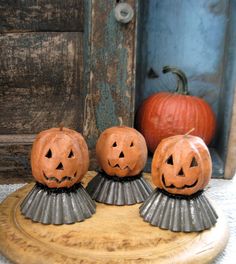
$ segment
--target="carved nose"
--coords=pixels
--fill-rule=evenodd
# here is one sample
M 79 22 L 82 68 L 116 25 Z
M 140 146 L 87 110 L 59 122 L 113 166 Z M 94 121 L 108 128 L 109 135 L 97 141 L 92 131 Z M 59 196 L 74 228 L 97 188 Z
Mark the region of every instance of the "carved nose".
M 177 176 L 184 177 L 184 173 L 182 168 L 181 168 Z
M 124 154 L 123 151 L 121 151 L 119 157 L 120 158 L 124 158 Z
M 63 164 L 60 162 L 56 169 L 59 170 L 64 170 Z

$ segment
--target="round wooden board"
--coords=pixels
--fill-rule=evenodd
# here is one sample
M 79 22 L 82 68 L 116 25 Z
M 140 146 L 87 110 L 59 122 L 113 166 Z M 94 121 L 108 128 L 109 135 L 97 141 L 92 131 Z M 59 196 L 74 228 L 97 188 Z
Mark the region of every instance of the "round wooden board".
M 210 263 L 224 248 L 228 239 L 228 229 L 225 221 L 221 214 L 219 214 L 219 219 L 215 227 L 207 231 L 196 233 L 177 233 L 160 229 L 152 226 L 144 221 L 139 215 L 139 205 L 127 206 L 112 206 L 101 204 L 97 204 L 97 212 L 93 217 L 83 222 L 70 225 L 55 226 L 36 223 L 24 218 L 20 212 L 20 205 L 23 199 L 33 186 L 33 184 L 28 184 L 14 193 L 4 200 L 0 206 L 0 252 L 15 263 L 61 263 L 65 264 L 70 263 L 179 263 Z M 94 174 L 89 172 L 85 177 L 84 184 L 88 182 Z

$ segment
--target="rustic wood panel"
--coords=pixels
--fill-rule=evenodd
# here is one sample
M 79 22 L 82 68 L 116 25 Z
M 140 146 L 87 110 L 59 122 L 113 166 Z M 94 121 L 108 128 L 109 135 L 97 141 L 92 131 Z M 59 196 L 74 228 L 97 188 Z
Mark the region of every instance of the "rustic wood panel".
M 91 16 L 91 20 L 85 21 L 86 26 L 85 33 L 88 37 L 87 42 L 87 55 L 89 64 L 85 65 L 85 80 L 87 80 L 85 90 L 85 101 L 84 128 L 83 132 L 86 137 L 90 147 L 93 148 L 99 134 L 105 129 L 110 126 L 122 124 L 133 126 L 134 97 L 135 77 L 135 54 L 136 32 L 136 13 L 138 1 L 132 0 L 125 1 L 134 8 L 135 15 L 131 22 L 127 24 L 122 24 L 116 21 L 114 14 L 114 9 L 118 1 L 112 0 L 107 1 L 99 0 L 93 0 L 85 5 L 89 13 L 84 16 L 88 18 Z
M 36 135 L 0 135 L 0 183 L 3 184 L 26 182 L 32 181 L 30 163 L 30 158 L 31 146 L 34 139 Z
M 118 1 L 114 0 L 105 1 L 99 0 L 83 1 L 84 7 L 84 33 L 54 33 L 50 32 L 4 34 L 0 35 L 0 58 L 4 58 L 0 62 L 0 116 L 2 123 L 0 130 L 0 144 L 1 152 L 0 165 L 3 169 L 0 173 L 0 182 L 22 182 L 30 180 L 31 171 L 29 160 L 29 155 L 32 142 L 28 141 L 22 143 L 20 137 L 27 138 L 25 134 L 35 134 L 44 129 L 55 126 L 63 120 L 64 124 L 83 133 L 90 148 L 90 169 L 96 168 L 96 161 L 94 148 L 98 134 L 108 126 L 120 124 L 133 125 L 133 113 L 135 77 L 136 15 L 128 25 L 121 24 L 115 20 L 114 9 Z M 136 14 L 138 1 L 130 0 L 128 2 L 132 5 Z M 18 135 L 19 137 L 17 143 L 12 139 Z
M 61 121 L 66 126 L 82 130 L 81 120 L 82 120 L 83 99 L 80 95 L 82 76 L 83 63 L 82 52 L 82 33 L 24 33 L 22 34 L 6 34 L 0 35 L 0 115 L 1 123 L 0 134 L 28 134 L 37 133 L 42 130 L 50 127 L 57 126 Z
M 11 0 L 0 0 L 0 32 L 32 31 L 83 31 L 83 0 L 69 0 L 65 1 L 57 0 L 29 0 L 25 1 L 19 0 L 15 1 Z

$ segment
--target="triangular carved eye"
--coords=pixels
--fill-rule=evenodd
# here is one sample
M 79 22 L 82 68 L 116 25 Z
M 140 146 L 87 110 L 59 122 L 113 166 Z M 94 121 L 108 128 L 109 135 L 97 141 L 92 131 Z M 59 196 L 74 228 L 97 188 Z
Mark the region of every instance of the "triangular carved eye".
M 68 156 L 68 158 L 70 158 L 74 157 L 74 154 L 72 150 L 71 150 Z
M 49 149 L 46 155 L 45 156 L 45 157 L 50 158 L 52 158 L 52 153 L 51 149 Z
M 198 164 L 195 157 L 193 157 L 191 162 L 190 167 L 194 167 L 198 166 Z
M 115 141 L 112 146 L 115 147 L 117 147 L 117 143 Z
M 172 165 L 173 165 L 173 156 L 171 154 L 166 161 L 167 164 Z
M 132 143 L 131 141 L 130 147 L 133 147 L 134 145 L 133 141 Z

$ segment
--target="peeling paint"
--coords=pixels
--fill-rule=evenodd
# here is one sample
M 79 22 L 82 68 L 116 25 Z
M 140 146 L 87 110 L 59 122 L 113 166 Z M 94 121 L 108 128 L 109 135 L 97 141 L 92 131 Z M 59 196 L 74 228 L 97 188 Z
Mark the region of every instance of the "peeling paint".
M 99 102 L 97 106 L 96 113 L 97 126 L 100 132 L 111 126 L 119 124 L 118 123 L 118 119 L 116 115 L 114 103 L 113 98 L 111 94 L 111 88 L 105 83 L 99 83 L 98 85 L 100 92 L 100 98 Z

